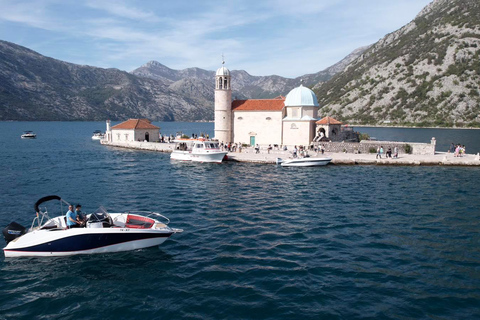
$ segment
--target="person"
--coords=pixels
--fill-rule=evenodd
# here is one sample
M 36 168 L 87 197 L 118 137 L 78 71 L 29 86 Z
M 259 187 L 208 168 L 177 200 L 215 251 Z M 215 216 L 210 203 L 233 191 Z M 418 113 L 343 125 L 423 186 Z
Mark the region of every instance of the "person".
M 293 151 L 293 158 L 296 158 L 297 156 L 297 147 L 295 144 Z
M 394 158 L 398 158 L 398 148 L 396 145 L 394 148 Z
M 258 144 L 256 144 L 255 149 L 255 153 L 259 153 L 260 148 Z
M 386 154 L 387 159 L 388 157 L 392 158 L 392 152 L 391 147 L 388 147 Z
M 322 143 L 321 148 L 321 154 L 323 155 L 325 151 L 324 145 Z
M 454 153 L 455 151 L 455 146 L 453 142 L 452 142 L 448 151 L 450 153 Z
M 377 147 L 377 150 L 376 159 L 380 158 L 381 160 L 380 147 Z
M 268 153 L 269 154 L 272 149 L 272 147 L 270 143 L 267 149 Z
M 77 218 L 76 214 L 73 210 L 73 205 L 69 205 L 69 209 L 66 214 L 66 219 L 67 227 L 70 228 L 77 228 L 81 226 L 77 220 Z
M 77 204 L 75 208 L 75 212 L 77 216 L 76 219 L 79 223 L 80 221 L 80 226 L 84 226 L 86 222 L 86 218 L 84 214 L 81 211 L 81 205 L 79 204 Z

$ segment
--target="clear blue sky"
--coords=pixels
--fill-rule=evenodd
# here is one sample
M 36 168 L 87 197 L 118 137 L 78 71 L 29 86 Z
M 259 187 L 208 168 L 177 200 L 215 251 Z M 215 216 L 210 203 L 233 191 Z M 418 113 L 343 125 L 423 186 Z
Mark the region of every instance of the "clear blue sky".
M 374 43 L 385 35 L 398 29 L 412 20 L 431 0 L 234 0 L 216 1 L 169 0 L 0 0 L 0 40 L 5 40 L 27 47 L 44 55 L 72 63 L 130 71 L 154 59 L 172 69 L 195 67 L 214 71 L 221 66 L 223 53 L 228 68 L 232 70 L 244 70 L 253 75 L 260 76 L 274 74 L 291 78 L 320 71 L 339 61 L 356 48 Z

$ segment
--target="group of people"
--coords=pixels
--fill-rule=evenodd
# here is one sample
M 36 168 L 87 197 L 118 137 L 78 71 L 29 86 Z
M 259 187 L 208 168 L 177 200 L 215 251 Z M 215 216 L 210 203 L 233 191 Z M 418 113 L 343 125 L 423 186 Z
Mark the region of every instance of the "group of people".
M 389 146 L 386 152 L 385 152 L 383 147 L 384 146 L 378 146 L 377 149 L 376 159 L 380 158 L 381 159 L 383 154 L 385 153 L 385 159 L 386 158 L 398 158 L 398 148 L 396 145 L 393 149 L 393 157 L 392 154 L 392 148 L 390 147 Z
M 73 205 L 69 205 L 69 209 L 66 214 L 66 223 L 68 228 L 79 228 L 84 227 L 86 223 L 86 219 L 85 215 L 81 212 L 81 206 L 82 205 L 78 204 L 75 207 L 75 211 Z
M 458 144 L 456 145 L 453 143 L 451 143 L 451 145 L 449 149 L 449 153 L 453 153 L 454 155 L 454 157 L 462 157 L 465 152 L 465 145 Z
M 231 152 L 237 152 L 238 149 L 238 152 L 241 152 L 242 145 L 237 143 L 225 143 L 224 145 L 223 141 L 220 145 L 221 150 Z

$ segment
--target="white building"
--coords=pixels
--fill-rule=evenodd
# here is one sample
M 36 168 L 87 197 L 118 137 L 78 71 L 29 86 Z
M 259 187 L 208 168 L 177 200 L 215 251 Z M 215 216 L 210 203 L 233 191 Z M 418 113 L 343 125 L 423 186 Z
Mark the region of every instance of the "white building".
M 313 91 L 301 85 L 288 93 L 286 97 L 281 96 L 273 99 L 231 100 L 231 76 L 229 70 L 223 66 L 216 71 L 215 102 L 215 138 L 224 143 L 230 142 L 253 145 L 257 144 L 264 145 L 309 145 L 315 137 L 315 130 L 319 107 L 317 99 Z
M 160 128 L 154 125 L 147 119 L 130 119 L 126 121 L 116 125 L 110 128 L 110 120 L 107 121 L 107 127 L 105 139 L 110 142 L 121 142 L 136 141 L 159 142 L 159 132 Z

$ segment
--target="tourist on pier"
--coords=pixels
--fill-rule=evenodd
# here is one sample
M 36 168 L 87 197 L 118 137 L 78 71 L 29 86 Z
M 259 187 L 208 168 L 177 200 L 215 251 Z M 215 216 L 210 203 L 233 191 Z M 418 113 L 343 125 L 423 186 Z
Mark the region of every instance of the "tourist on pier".
M 458 144 L 455 149 L 454 156 L 455 157 L 459 157 L 460 155 L 460 144 Z
M 255 149 L 255 153 L 258 154 L 260 149 L 259 145 L 257 144 L 256 143 Z
M 297 150 L 298 152 L 297 147 L 295 144 L 293 151 L 292 155 L 293 153 L 293 158 L 296 158 L 297 156 Z
M 324 154 L 325 150 L 323 143 L 320 148 L 322 156 Z
M 390 157 L 391 159 L 392 157 L 392 151 L 390 146 L 387 150 L 386 154 L 386 158 Z
M 268 154 L 270 154 L 270 152 L 272 149 L 272 147 L 270 143 L 267 149 Z
M 380 147 L 377 147 L 377 150 L 376 159 L 380 158 L 381 159 Z
M 454 153 L 455 151 L 455 146 L 453 142 L 452 142 L 448 151 L 450 153 Z
M 392 157 L 397 158 L 398 158 L 398 148 L 396 145 L 394 148 L 394 156 Z

